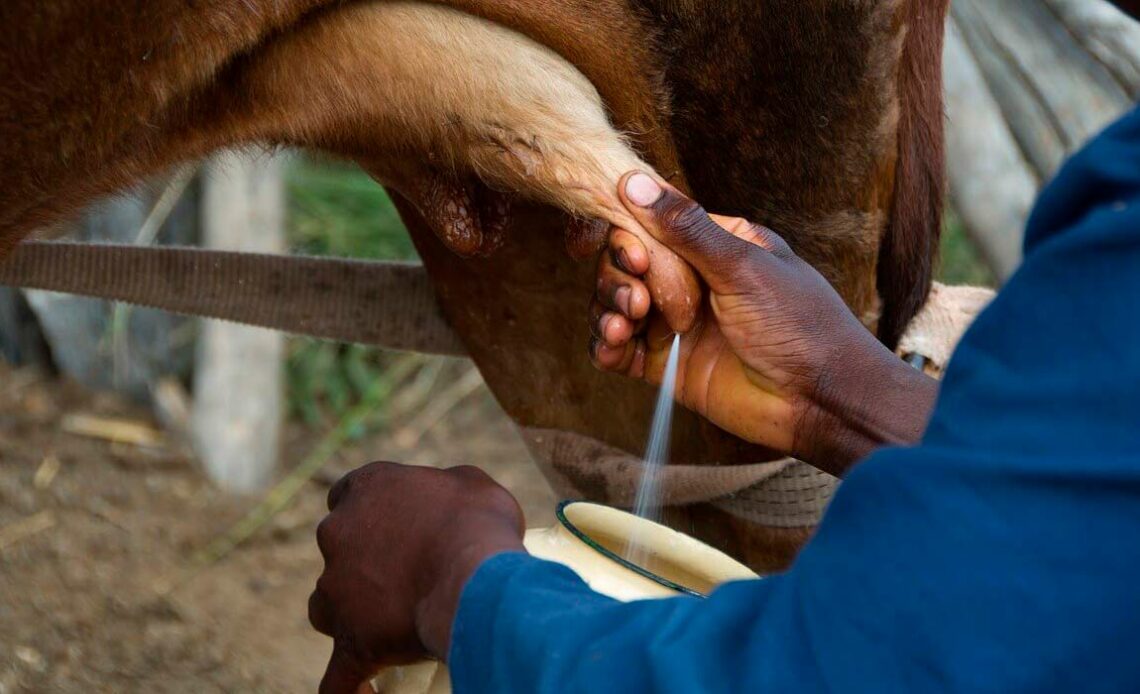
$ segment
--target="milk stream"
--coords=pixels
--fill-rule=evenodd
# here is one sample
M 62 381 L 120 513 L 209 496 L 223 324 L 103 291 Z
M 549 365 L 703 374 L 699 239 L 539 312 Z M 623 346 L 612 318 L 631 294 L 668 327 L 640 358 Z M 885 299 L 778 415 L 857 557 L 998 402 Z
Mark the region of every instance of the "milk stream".
M 660 520 L 660 505 L 662 468 L 667 463 L 674 401 L 674 395 L 679 359 L 680 335 L 676 334 L 673 339 L 657 400 L 644 462 L 643 471 L 635 502 L 634 511 L 637 516 L 656 522 Z M 626 559 L 637 566 L 644 566 L 649 556 L 639 530 L 629 538 L 626 550 Z

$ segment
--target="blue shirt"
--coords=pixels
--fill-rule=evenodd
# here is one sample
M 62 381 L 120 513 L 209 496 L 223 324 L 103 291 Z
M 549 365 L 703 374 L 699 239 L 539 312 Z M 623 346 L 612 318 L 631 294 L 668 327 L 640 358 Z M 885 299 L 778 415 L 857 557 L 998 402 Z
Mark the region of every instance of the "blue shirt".
M 456 620 L 450 662 L 456 690 L 497 692 L 710 691 L 798 692 L 813 691 L 1140 691 L 1140 111 L 1133 111 L 1076 156 L 1045 191 L 1027 227 L 1024 265 L 967 333 L 947 371 L 936 410 L 919 446 L 881 450 L 853 469 L 831 503 L 815 537 L 785 574 L 723 586 L 706 600 L 687 598 L 622 604 L 591 592 L 570 570 L 520 554 L 499 555 L 485 562 L 465 588 Z

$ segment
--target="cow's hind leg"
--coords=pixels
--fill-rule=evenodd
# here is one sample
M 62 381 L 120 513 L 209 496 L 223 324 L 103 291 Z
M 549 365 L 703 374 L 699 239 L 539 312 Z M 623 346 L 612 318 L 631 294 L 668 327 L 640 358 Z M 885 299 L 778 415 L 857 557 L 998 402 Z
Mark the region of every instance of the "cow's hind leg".
M 512 30 L 450 8 L 415 2 L 374 2 L 349 5 L 317 17 L 235 65 L 216 98 L 216 132 L 227 139 L 294 144 L 351 154 L 382 180 L 414 202 L 446 245 L 462 255 L 474 255 L 500 245 L 504 197 L 481 190 L 478 181 L 501 193 L 515 194 L 554 206 L 581 218 L 592 218 L 641 231 L 617 198 L 616 184 L 623 173 L 633 169 L 652 170 L 611 123 L 598 92 L 587 78 L 553 51 Z M 688 328 L 697 303 L 697 284 L 686 264 L 661 248 L 654 272 L 669 276 L 657 298 L 674 328 Z

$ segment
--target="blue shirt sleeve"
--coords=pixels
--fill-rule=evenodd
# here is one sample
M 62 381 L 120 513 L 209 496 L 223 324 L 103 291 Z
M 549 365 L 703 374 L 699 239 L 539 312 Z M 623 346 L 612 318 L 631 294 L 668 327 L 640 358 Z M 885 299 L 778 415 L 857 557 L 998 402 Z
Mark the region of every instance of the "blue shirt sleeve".
M 948 369 L 938 404 L 920 446 L 881 450 L 853 470 L 836 495 L 815 537 L 785 574 L 723 587 L 706 600 L 687 598 L 622 604 L 593 593 L 568 569 L 519 554 L 498 555 L 485 563 L 467 585 L 456 620 L 450 662 L 456 691 L 533 692 L 674 691 L 925 691 L 938 688 L 977 691 L 1136 691 L 1140 686 L 1140 468 L 1140 112 L 1133 112 L 1074 158 L 1045 192 L 1029 224 L 1025 264 L 967 334 Z

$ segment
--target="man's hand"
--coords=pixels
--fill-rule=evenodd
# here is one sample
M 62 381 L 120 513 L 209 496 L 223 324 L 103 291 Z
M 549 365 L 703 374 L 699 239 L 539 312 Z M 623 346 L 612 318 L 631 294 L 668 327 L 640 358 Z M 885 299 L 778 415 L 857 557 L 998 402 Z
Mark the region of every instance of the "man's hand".
M 326 566 L 309 601 L 309 620 L 317 630 L 333 638 L 333 652 L 319 691 L 323 694 L 346 694 L 359 691 L 381 667 L 432 657 L 445 659 L 450 642 L 451 628 L 462 589 L 479 565 L 492 555 L 506 551 L 525 551 L 521 542 L 525 526 L 521 509 L 511 495 L 476 467 L 463 467 L 441 470 L 375 462 L 346 475 L 329 491 L 328 502 L 330 513 L 317 528 L 317 541 Z
M 600 257 L 597 293 L 591 307 L 591 356 L 599 368 L 659 383 L 670 343 L 668 328 L 650 313 L 652 290 L 647 274 L 653 257 L 645 250 L 652 243 L 663 243 L 692 265 L 708 286 L 708 295 L 695 327 L 683 336 L 676 396 L 681 403 L 741 438 L 800 457 L 836 474 L 880 444 L 918 440 L 936 394 L 936 383 L 903 364 L 865 329 L 823 277 L 800 258 L 771 230 L 738 218 L 710 216 L 692 200 L 642 174 L 628 174 L 620 185 L 622 198 L 630 212 L 654 239 L 640 239 L 633 231 L 613 230 L 609 250 Z

